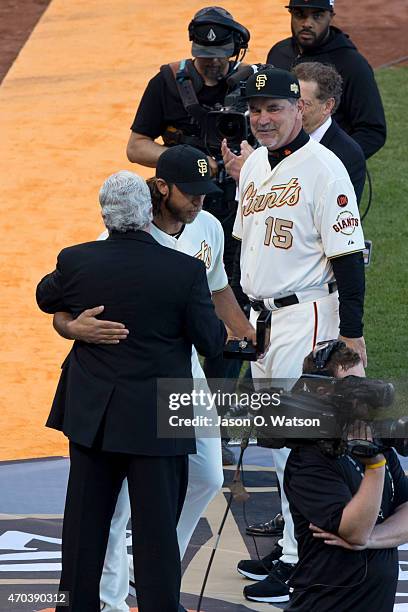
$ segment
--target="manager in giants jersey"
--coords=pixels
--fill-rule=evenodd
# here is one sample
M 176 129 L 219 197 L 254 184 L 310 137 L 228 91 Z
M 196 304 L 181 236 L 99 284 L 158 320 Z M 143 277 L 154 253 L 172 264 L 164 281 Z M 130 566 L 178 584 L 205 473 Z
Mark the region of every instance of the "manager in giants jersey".
M 248 102 L 251 129 L 260 146 L 248 155 L 248 143 L 242 143 L 242 157 L 236 156 L 223 144 L 224 161 L 227 169 L 239 182 L 239 203 L 233 234 L 241 243 L 241 284 L 252 305 L 250 322 L 254 323 L 262 309 L 272 310 L 271 344 L 263 358 L 252 365 L 253 378 L 297 378 L 301 373 L 303 360 L 319 340 L 338 337 L 360 355 L 366 366 L 366 353 L 363 335 L 364 269 L 362 253 L 364 240 L 354 189 L 344 165 L 330 150 L 310 138 L 302 128 L 303 103 L 297 78 L 285 70 L 269 67 L 248 78 L 245 94 Z M 297 560 L 297 548 L 286 498 L 282 494 L 282 507 L 285 520 L 282 555 L 269 576 L 263 581 L 245 588 L 244 593 L 248 599 L 259 601 L 284 601 L 290 598 L 286 582 Z M 277 474 L 283 492 L 283 474 L 288 450 L 273 451 Z

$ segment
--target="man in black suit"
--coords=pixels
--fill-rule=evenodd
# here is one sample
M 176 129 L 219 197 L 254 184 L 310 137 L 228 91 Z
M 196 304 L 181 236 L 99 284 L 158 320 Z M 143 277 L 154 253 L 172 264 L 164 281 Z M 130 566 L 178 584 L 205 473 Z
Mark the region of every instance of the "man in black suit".
M 203 355 L 214 357 L 222 350 L 226 335 L 224 326 L 216 317 L 207 283 L 204 263 L 198 260 L 160 245 L 149 234 L 152 211 L 150 193 L 145 181 L 133 173 L 123 171 L 108 177 L 100 191 L 102 215 L 109 234 L 108 240 L 86 243 L 65 249 L 59 254 L 56 269 L 40 282 L 37 289 L 37 303 L 44 312 L 70 311 L 75 316 L 95 304 L 104 304 L 103 318 L 123 321 L 129 331 L 127 339 L 119 344 L 101 345 L 76 342 L 65 361 L 47 426 L 64 431 L 70 441 L 71 464 L 63 528 L 61 591 L 70 591 L 69 611 L 78 612 L 100 612 L 99 585 L 111 520 L 123 479 L 128 478 L 131 503 L 135 578 L 140 612 L 178 612 L 180 590 L 180 564 L 176 527 L 183 503 L 187 484 L 187 455 L 196 451 L 194 439 L 157 438 L 157 378 L 192 379 L 191 368 L 192 344 Z M 190 194 L 192 211 L 201 209 L 203 195 L 216 189 L 210 178 L 208 163 L 204 155 L 199 165 L 195 159 L 185 170 L 185 190 Z
M 313 138 L 332 151 L 342 161 L 348 172 L 355 191 L 358 205 L 360 203 L 364 187 L 366 172 L 366 165 L 363 151 L 358 143 L 341 128 L 332 117 L 336 111 L 340 102 L 342 91 L 342 78 L 334 67 L 317 62 L 306 62 L 297 65 L 293 70 L 299 81 L 301 96 L 304 101 L 303 126 L 306 132 Z
M 344 84 L 342 97 L 335 116 L 337 123 L 362 147 L 366 160 L 383 147 L 386 139 L 386 124 L 382 102 L 373 71 L 369 63 L 360 53 L 348 35 L 331 24 L 334 17 L 334 0 L 290 0 L 286 7 L 291 15 L 292 36 L 276 43 L 270 50 L 267 56 L 267 63 L 279 68 L 290 70 L 295 66 L 304 62 L 318 62 L 333 65 L 342 77 Z

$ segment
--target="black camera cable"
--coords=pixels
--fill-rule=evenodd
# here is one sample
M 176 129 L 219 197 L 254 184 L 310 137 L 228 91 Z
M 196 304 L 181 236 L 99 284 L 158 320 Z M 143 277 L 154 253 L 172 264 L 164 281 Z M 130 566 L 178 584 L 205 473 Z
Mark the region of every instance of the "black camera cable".
M 366 207 L 364 212 L 361 216 L 361 221 L 363 221 L 366 217 L 371 207 L 372 202 L 373 190 L 371 175 L 370 174 L 368 169 L 367 167 L 366 173 L 368 185 L 368 199 Z
M 243 502 L 243 516 L 246 527 L 249 527 L 249 524 L 246 511 L 246 504 L 249 498 L 248 494 L 245 487 L 245 477 L 243 459 L 243 455 L 249 444 L 252 432 L 254 428 L 253 422 L 252 425 L 241 440 L 240 446 L 241 450 L 232 482 L 229 486 L 231 492 L 230 493 L 225 511 L 219 528 L 216 537 L 208 564 L 206 570 L 199 597 L 197 608 L 197 612 L 201 612 L 201 607 L 203 598 L 209 575 L 218 546 L 225 523 L 233 501 Z M 256 540 L 255 536 L 251 536 L 253 541 L 255 550 L 258 560 L 262 562 Z M 270 571 L 265 567 L 266 574 Z
M 225 523 L 233 501 L 234 500 L 243 502 L 244 506 L 249 496 L 245 489 L 241 475 L 243 465 L 243 455 L 249 443 L 249 441 L 254 425 L 252 424 L 246 437 L 241 440 L 241 449 L 235 472 L 231 483 L 229 486 L 230 492 L 226 508 L 219 528 L 216 537 L 208 564 L 206 570 L 198 601 L 197 612 L 201 612 L 201 606 L 210 571 L 218 546 Z

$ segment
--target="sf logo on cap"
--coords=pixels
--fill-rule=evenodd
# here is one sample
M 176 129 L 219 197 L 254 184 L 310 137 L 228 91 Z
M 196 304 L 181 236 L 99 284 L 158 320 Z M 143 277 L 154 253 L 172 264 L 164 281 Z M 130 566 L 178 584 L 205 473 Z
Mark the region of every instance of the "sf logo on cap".
M 264 74 L 260 74 L 256 76 L 256 88 L 259 90 L 265 86 L 267 81 L 268 76 Z
M 299 92 L 299 87 L 296 83 L 292 83 L 290 87 L 290 90 L 296 94 L 300 93 Z
M 199 173 L 203 176 L 204 176 L 207 174 L 208 170 L 208 161 L 205 159 L 200 159 L 196 161 L 199 169 Z

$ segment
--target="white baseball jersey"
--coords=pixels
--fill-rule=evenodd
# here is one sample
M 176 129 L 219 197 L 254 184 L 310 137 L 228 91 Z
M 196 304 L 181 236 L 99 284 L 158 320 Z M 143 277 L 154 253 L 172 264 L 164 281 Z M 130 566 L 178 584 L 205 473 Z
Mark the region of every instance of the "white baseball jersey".
M 214 216 L 206 211 L 201 211 L 192 223 L 186 225 L 178 239 L 164 232 L 152 223 L 151 234 L 160 244 L 192 256 L 203 261 L 206 267 L 208 284 L 212 293 L 220 291 L 226 288 L 228 284 L 228 279 L 225 271 L 223 262 L 224 236 L 221 224 Z
M 208 284 L 211 292 L 215 293 L 223 290 L 228 286 L 228 279 L 223 265 L 224 235 L 221 224 L 214 216 L 205 211 L 201 211 L 192 223 L 186 225 L 178 239 L 166 233 L 152 223 L 150 235 L 162 245 L 174 249 L 202 260 L 206 267 Z M 193 347 L 192 356 L 192 370 L 193 378 L 201 379 L 205 378 L 195 349 Z M 109 236 L 107 230 L 100 235 L 98 239 L 105 239 Z
M 305 290 L 321 287 L 335 278 L 329 259 L 365 249 L 364 240 L 354 189 L 344 165 L 333 153 L 319 143 L 309 140 L 305 145 L 284 159 L 271 170 L 266 147 L 260 147 L 251 154 L 242 167 L 239 184 L 239 204 L 233 232 L 234 236 L 242 241 L 241 260 L 241 282 L 244 293 L 255 299 L 277 298 Z

